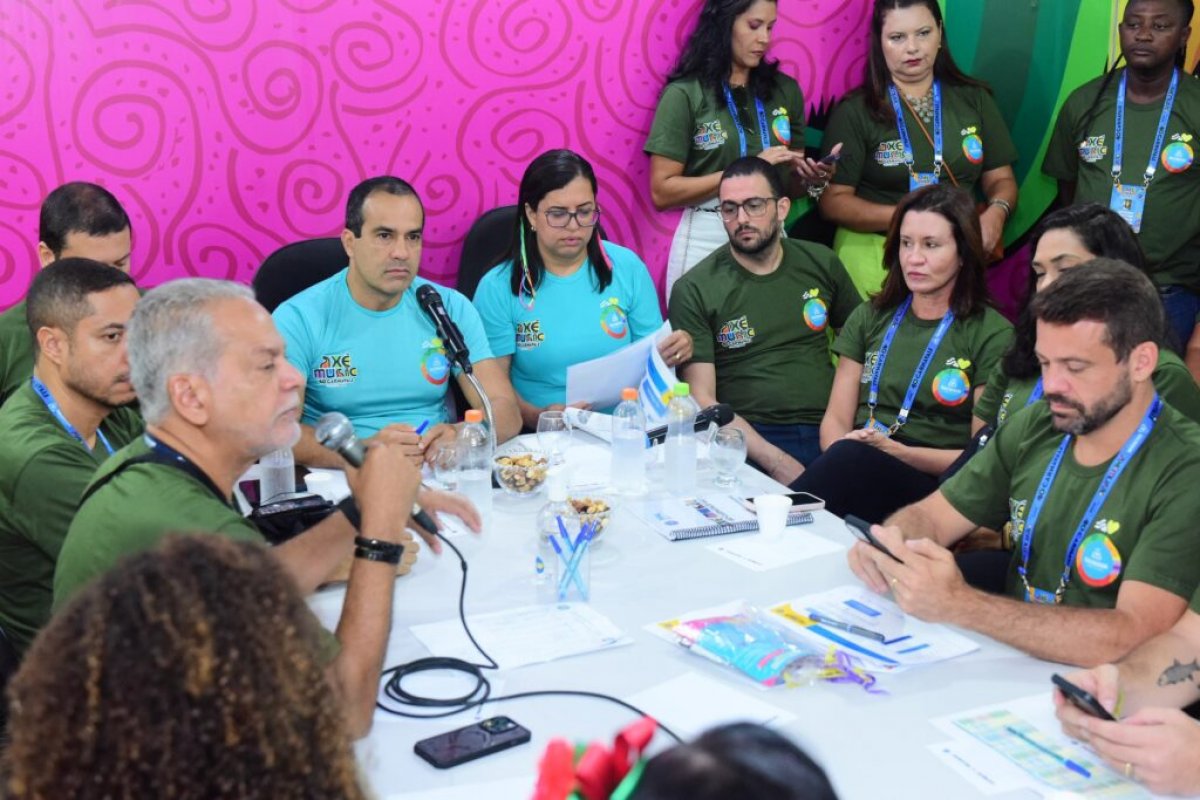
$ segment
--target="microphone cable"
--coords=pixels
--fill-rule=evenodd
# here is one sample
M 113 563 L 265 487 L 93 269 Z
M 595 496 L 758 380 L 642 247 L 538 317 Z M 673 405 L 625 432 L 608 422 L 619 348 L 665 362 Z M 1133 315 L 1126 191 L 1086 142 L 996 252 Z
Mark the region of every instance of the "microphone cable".
M 465 615 L 465 597 L 469 565 L 460 550 L 439 531 L 435 530 L 433 534 L 451 549 L 460 562 L 462 574 L 458 599 L 458 615 L 467 637 L 486 663 L 475 663 L 458 658 L 433 656 L 422 658 L 384 669 L 381 674 L 384 694 L 388 700 L 402 707 L 430 709 L 426 712 L 416 713 L 391 706 L 377 700 L 376 707 L 389 714 L 412 719 L 437 719 L 455 715 L 487 703 L 542 696 L 584 697 L 612 702 L 642 717 L 651 716 L 632 704 L 610 695 L 585 690 L 551 689 L 528 691 L 493 697 L 491 693 L 491 684 L 483 671 L 499 670 L 499 665 L 478 643 L 471 631 Z M 421 696 L 403 689 L 403 680 L 419 673 L 442 670 L 462 673 L 475 680 L 473 688 L 465 694 L 457 697 L 431 698 Z M 656 726 L 677 743 L 684 742 L 675 732 L 656 719 Z

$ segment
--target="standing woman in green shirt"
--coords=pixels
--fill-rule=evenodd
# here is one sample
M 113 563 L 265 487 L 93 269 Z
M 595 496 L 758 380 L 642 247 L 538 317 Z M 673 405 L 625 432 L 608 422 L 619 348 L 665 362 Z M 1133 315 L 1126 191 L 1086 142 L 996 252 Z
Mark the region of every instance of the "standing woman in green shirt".
M 839 168 L 819 202 L 822 215 L 839 226 L 833 246 L 864 297 L 878 290 L 885 276 L 881 266 L 885 233 L 899 199 L 919 186 L 946 181 L 986 203 L 979 217 L 984 252 L 991 252 L 1001 243 L 1003 229 L 1017 202 L 1018 188 L 1011 165 L 1018 157 L 1009 132 L 986 85 L 964 74 L 957 66 L 944 39 L 943 17 L 936 0 L 876 0 L 872 17 L 870 48 L 862 87 L 849 94 L 833 113 L 825 132 L 826 141 L 843 143 Z
M 972 406 L 1011 338 L 1011 326 L 988 302 L 979 222 L 969 195 L 946 184 L 926 186 L 904 197 L 897 206 L 885 247 L 887 278 L 881 292 L 853 312 L 832 348 L 840 357 L 821 431 L 822 454 L 791 486 L 825 499 L 827 509 L 839 516 L 853 514 L 874 523 L 937 489 L 939 476 L 956 460 L 971 438 Z
M 777 17 L 777 0 L 706 0 L 695 28 L 670 76 L 660 99 L 644 151 L 650 155 L 650 186 L 653 203 L 660 210 L 684 208 L 672 245 L 664 288 L 668 299 L 675 280 L 711 252 L 729 242 L 717 210 L 716 192 L 723 170 L 741 156 L 757 156 L 776 166 L 791 198 L 800 195 L 808 185 L 815 192 L 828 181 L 832 169 L 804 156 L 804 99 L 797 81 L 779 71 L 779 63 L 764 58 Z

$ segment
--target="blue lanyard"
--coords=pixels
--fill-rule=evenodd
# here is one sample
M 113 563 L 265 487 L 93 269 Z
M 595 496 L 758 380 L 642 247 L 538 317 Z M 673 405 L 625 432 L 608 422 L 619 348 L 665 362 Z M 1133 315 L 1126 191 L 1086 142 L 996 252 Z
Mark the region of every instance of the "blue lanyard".
M 1144 185 L 1148 186 L 1155 174 L 1165 139 L 1173 105 L 1177 92 L 1179 80 L 1179 72 L 1175 69 L 1165 98 L 1149 163 L 1144 174 Z M 1120 178 L 1123 166 L 1123 144 L 1124 136 L 1126 83 L 1127 73 L 1123 71 L 1118 89 L 1112 163 L 1112 176 L 1115 184 L 1120 184 Z
M 1068 548 L 1059 585 L 1054 593 L 1055 602 L 1060 603 L 1069 580 L 1071 567 L 1079 547 L 1123 471 L 1145 442 L 1153 430 L 1164 404 L 1156 392 L 1151 404 L 1139 426 L 1124 444 L 1102 479 L 1077 528 Z M 1042 478 L 1030 507 L 1022 538 L 1022 561 L 1018 571 L 1026 590 L 1026 599 L 1032 598 L 1033 590 L 1028 581 L 1027 570 L 1031 554 L 1035 528 L 1046 498 L 1072 440 L 1072 435 L 1065 435 Z
M 890 436 L 906 423 L 922 381 L 935 353 L 954 319 L 953 310 L 948 310 L 940 322 L 929 342 L 920 360 L 911 380 L 898 416 L 888 432 Z M 879 383 L 888 354 L 894 338 L 902 322 L 912 303 L 912 298 L 910 294 L 897 310 L 883 338 L 872 374 L 868 398 L 869 424 L 874 428 L 875 420 L 875 409 L 877 405 Z
M 933 172 L 934 176 L 940 176 L 943 163 L 943 135 L 942 102 L 939 82 L 935 80 L 932 85 L 934 113 L 934 145 Z M 889 87 L 889 93 L 895 114 L 897 129 L 903 143 L 905 163 L 911 174 L 915 174 L 914 167 L 915 159 L 911 141 L 904 118 L 903 110 L 898 92 L 894 85 Z
M 1042 398 L 1044 394 L 1043 378 L 1039 377 L 1030 395 L 1025 404 L 1026 407 L 1036 402 Z
M 727 105 L 738 135 L 739 143 L 739 157 L 745 157 L 748 153 L 746 135 L 740 119 L 739 111 L 734 101 L 730 87 L 726 84 L 723 88 Z M 761 99 L 756 96 L 755 101 L 762 150 L 767 150 L 770 146 L 766 113 Z
M 34 390 L 43 402 L 51 414 L 71 437 L 78 441 L 91 452 L 93 448 L 90 448 L 76 429 L 65 416 L 57 402 L 44 384 L 35 376 L 30 379 Z M 96 433 L 97 439 L 105 448 L 111 456 L 115 451 L 101 430 L 97 428 Z

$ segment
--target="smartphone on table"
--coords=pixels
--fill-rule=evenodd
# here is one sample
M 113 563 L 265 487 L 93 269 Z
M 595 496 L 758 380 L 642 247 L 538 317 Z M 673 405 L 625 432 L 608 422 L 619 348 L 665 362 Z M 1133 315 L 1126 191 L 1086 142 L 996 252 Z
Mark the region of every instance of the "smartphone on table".
M 414 746 L 415 753 L 438 769 L 446 769 L 529 742 L 531 738 L 531 732 L 506 716 L 497 716 L 478 723 L 419 741 Z

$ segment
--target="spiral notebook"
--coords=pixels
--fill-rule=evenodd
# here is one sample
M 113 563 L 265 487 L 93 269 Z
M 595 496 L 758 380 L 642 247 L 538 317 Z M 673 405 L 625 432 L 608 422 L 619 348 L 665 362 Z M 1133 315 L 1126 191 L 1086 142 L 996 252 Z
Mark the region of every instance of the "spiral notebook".
M 725 495 L 688 498 L 663 498 L 636 504 L 632 509 L 635 515 L 657 533 L 670 541 L 687 540 L 727 534 L 754 531 L 758 529 L 757 519 L 753 511 L 741 498 Z M 789 513 L 787 525 L 791 526 L 812 523 L 813 517 L 810 512 L 797 510 Z

